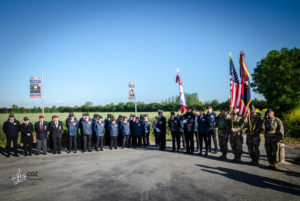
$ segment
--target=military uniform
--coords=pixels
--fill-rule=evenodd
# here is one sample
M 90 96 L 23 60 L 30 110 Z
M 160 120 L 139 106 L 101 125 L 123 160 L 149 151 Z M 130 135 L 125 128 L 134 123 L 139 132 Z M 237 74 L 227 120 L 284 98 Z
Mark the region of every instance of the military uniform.
M 265 141 L 265 147 L 267 155 L 267 158 L 271 166 L 273 166 L 277 167 L 278 159 L 278 147 L 279 149 L 278 143 L 283 139 L 284 135 L 284 130 L 283 125 L 280 119 L 276 117 L 272 117 L 272 118 L 267 117 L 263 120 L 262 129 L 264 131 Z
M 160 143 L 160 150 L 165 150 L 166 148 L 166 118 L 164 116 L 160 116 L 157 121 L 156 127 L 159 134 L 160 140 L 159 139 Z
M 247 127 L 246 135 L 247 133 L 246 143 L 248 147 L 249 154 L 252 160 L 252 163 L 257 164 L 258 164 L 260 152 L 259 150 L 260 140 L 261 127 L 262 121 L 260 115 L 251 113 L 249 116 L 248 114 L 244 121 L 245 125 L 246 129 Z
M 179 120 L 174 116 L 173 120 L 172 118 L 169 119 L 168 124 L 169 128 L 171 132 L 172 138 L 172 151 L 174 152 L 176 148 L 179 153 L 180 147 L 180 133 L 179 135 L 180 124 Z
M 235 156 L 234 161 L 241 161 L 241 156 L 243 152 L 243 138 L 242 134 L 244 122 L 243 118 L 239 115 L 237 114 L 232 114 L 226 117 L 229 121 L 229 127 L 230 139 L 230 143 L 234 156 Z
M 226 114 L 222 115 L 223 114 L 219 114 L 216 119 L 216 125 L 218 129 L 218 139 L 220 150 L 222 153 L 221 159 L 227 159 L 228 148 L 229 132 L 228 133 L 229 123 L 228 125 L 229 121 L 226 118 Z
M 191 155 L 194 151 L 194 137 L 193 135 L 194 131 L 195 115 L 191 112 L 187 112 L 184 116 L 184 129 L 186 140 L 186 153 L 191 153 Z

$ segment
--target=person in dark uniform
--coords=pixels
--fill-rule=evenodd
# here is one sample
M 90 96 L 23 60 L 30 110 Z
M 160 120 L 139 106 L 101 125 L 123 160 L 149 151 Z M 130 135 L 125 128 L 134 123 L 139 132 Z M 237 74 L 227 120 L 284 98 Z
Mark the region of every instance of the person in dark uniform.
M 179 128 L 180 137 L 182 138 L 183 144 L 183 149 L 187 148 L 186 147 L 185 139 L 184 128 L 183 119 L 183 115 L 180 107 L 178 110 L 178 112 L 177 117 L 176 117 L 180 123 L 180 130 Z
M 142 124 L 139 118 L 137 117 L 136 117 L 134 125 L 134 137 L 133 141 L 134 145 L 133 145 L 135 149 L 137 147 L 135 146 L 141 147 L 142 141 L 141 139 L 142 135 Z
M 29 118 L 28 117 L 24 117 L 24 123 L 22 123 L 20 127 L 21 133 L 21 142 L 23 143 L 24 155 L 25 156 L 27 156 L 29 151 L 29 153 L 30 157 L 32 155 L 32 151 L 33 135 L 33 125 L 29 122 Z
M 131 113 L 129 122 L 130 126 L 130 131 L 129 142 L 129 146 L 133 146 L 134 134 L 134 129 L 135 115 L 132 114 Z
M 143 142 L 144 146 L 148 146 L 150 145 L 149 138 L 150 130 L 151 122 L 149 120 L 148 115 L 144 115 L 143 128 Z
M 194 150 L 194 130 L 195 116 L 192 112 L 192 109 L 190 108 L 189 107 L 187 112 L 183 117 L 184 129 L 186 140 L 186 153 L 191 154 L 193 154 Z
M 216 117 L 217 117 L 216 113 L 213 112 L 213 110 L 212 106 L 208 106 L 208 112 L 206 113 L 206 117 L 205 117 L 208 121 L 209 125 L 208 136 L 208 148 L 210 153 L 211 151 L 211 139 L 213 139 L 214 147 L 215 147 L 214 152 L 217 153 L 218 149 L 217 139 L 216 126 Z
M 196 138 L 196 150 L 200 150 L 199 145 L 199 139 L 198 126 L 198 122 L 197 118 L 198 120 L 198 115 L 196 113 L 196 109 L 194 108 L 192 108 L 192 112 L 195 116 L 194 130 L 194 134 Z
M 158 146 L 160 146 L 159 138 L 159 134 L 156 129 L 157 122 L 158 118 L 158 116 L 155 116 L 155 120 L 153 122 L 152 126 L 155 139 L 155 144 L 156 148 Z
M 39 121 L 35 123 L 35 127 L 37 143 L 37 155 L 41 154 L 40 153 L 41 147 L 43 150 L 43 154 L 46 155 L 47 155 L 47 133 L 49 129 L 49 125 L 48 122 L 44 121 L 44 116 L 42 115 L 39 116 Z
M 118 133 L 117 143 L 119 147 L 122 147 L 122 143 L 123 139 L 122 135 L 121 124 L 123 121 L 123 116 L 121 115 L 120 114 L 116 122 L 118 125 L 118 130 L 119 128 Z
M 119 127 L 114 118 L 111 118 L 110 133 L 110 150 L 112 150 L 113 146 L 116 150 L 117 148 L 117 141 L 118 137 Z
M 177 148 L 177 152 L 179 152 L 180 148 L 180 133 L 179 135 L 180 123 L 176 116 L 175 118 L 175 113 L 173 112 L 171 112 L 171 116 L 168 122 L 168 125 L 171 132 L 172 140 L 172 150 L 174 153 L 176 148 Z M 176 140 L 176 144 L 175 142 Z
M 57 154 L 55 153 L 61 154 L 61 144 L 63 128 L 63 124 L 62 121 L 59 121 L 59 117 L 56 115 L 52 116 L 54 117 L 52 121 L 51 121 L 49 125 L 49 129 L 51 133 L 53 142 L 53 147 L 52 154 Z
M 121 122 L 122 138 L 123 138 L 122 142 L 123 140 L 122 145 L 122 149 L 126 146 L 128 149 L 129 147 L 129 143 L 128 139 L 129 141 L 130 131 L 130 124 L 128 120 L 127 122 L 127 117 L 125 116 L 123 121 Z
M 97 118 L 98 119 L 94 122 L 93 129 L 95 133 L 96 137 L 95 150 L 98 151 L 99 151 L 99 145 L 100 147 L 100 151 L 103 151 L 103 141 L 105 126 L 105 124 L 101 115 L 98 115 Z
M 111 114 L 107 114 L 107 118 L 104 120 L 105 124 L 105 128 L 104 141 L 106 146 L 110 146 L 110 128 L 112 115 Z
M 83 130 L 82 123 L 84 120 L 85 118 L 85 114 L 87 113 L 83 113 L 81 118 L 79 120 L 79 126 L 80 134 L 81 148 L 83 151 L 84 147 L 83 134 Z
M 67 153 L 70 153 L 72 149 L 72 144 L 73 146 L 74 153 L 77 153 L 77 139 L 79 123 L 77 119 L 75 118 L 73 113 L 70 113 L 69 116 L 66 121 L 67 130 L 69 138 L 69 142 L 68 151 Z
M 92 152 L 90 145 L 91 143 L 92 127 L 92 121 L 89 117 L 89 113 L 86 113 L 85 115 L 85 119 L 83 119 L 82 124 L 82 130 L 84 145 L 83 152 L 86 152 L 87 148 L 89 152 Z
M 7 153 L 6 157 L 10 157 L 11 145 L 11 141 L 13 141 L 14 156 L 17 157 L 19 156 L 17 152 L 17 142 L 20 129 L 20 124 L 18 120 L 16 120 L 13 114 L 10 114 L 8 119 L 3 125 L 3 129 L 6 136 L 7 142 Z
M 160 138 L 160 150 L 164 151 L 166 148 L 166 119 L 163 115 L 163 111 L 161 110 L 159 110 L 158 113 L 159 117 L 157 121 L 156 129 L 159 134 Z
M 197 120 L 198 122 L 198 132 L 199 136 L 200 150 L 199 155 L 202 155 L 203 145 L 203 141 L 204 139 L 206 153 L 205 154 L 206 157 L 208 154 L 208 137 L 207 139 L 208 133 L 208 126 L 209 128 L 208 122 L 205 117 L 204 111 L 205 110 L 201 108 L 200 111 L 200 115 L 199 115 Z

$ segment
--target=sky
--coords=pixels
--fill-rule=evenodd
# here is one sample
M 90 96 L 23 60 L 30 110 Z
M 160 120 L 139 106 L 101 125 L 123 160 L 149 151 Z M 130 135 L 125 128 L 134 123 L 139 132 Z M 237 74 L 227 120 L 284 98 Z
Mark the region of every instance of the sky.
M 181 0 L 118 1 L 64 0 L 0 0 L 0 107 L 9 107 L 13 104 L 26 107 L 41 106 L 41 99 L 29 98 L 29 78 L 44 73 L 44 98 L 46 106 L 79 106 L 90 100 L 95 106 L 128 101 L 128 82 L 136 79 L 136 88 L 137 100 L 147 103 L 159 101 L 179 94 L 179 87 L 175 82 L 176 70 L 179 67 L 185 93 L 198 93 L 200 101 L 220 100 L 224 101 L 230 98 L 229 85 L 229 51 L 237 69 L 239 68 L 239 54 L 242 49 L 245 54 L 246 63 L 251 74 L 259 61 L 266 56 L 270 50 L 300 47 L 300 1 L 294 0 L 223 1 Z M 252 98 L 264 99 L 263 95 L 252 93 Z

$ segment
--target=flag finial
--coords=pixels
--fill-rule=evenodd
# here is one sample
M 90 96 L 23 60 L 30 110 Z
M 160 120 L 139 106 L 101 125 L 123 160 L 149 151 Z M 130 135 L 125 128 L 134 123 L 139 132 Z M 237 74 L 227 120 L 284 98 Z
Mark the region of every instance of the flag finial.
M 231 50 L 229 53 L 230 58 L 232 55 Z
M 179 73 L 179 68 L 176 69 L 177 73 Z

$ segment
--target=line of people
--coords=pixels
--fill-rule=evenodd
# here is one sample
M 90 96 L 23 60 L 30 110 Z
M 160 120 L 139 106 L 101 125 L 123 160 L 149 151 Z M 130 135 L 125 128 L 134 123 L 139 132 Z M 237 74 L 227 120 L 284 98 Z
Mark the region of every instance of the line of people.
M 166 150 L 166 136 L 167 124 L 171 132 L 172 140 L 172 151 L 181 151 L 181 138 L 183 143 L 183 148 L 189 154 L 193 154 L 195 150 L 194 146 L 196 138 L 196 148 L 202 156 L 203 146 L 203 140 L 205 145 L 205 156 L 212 151 L 211 144 L 214 143 L 214 154 L 220 147 L 221 154 L 220 159 L 227 160 L 228 146 L 229 141 L 234 157 L 233 161 L 240 162 L 243 151 L 243 132 L 246 128 L 246 141 L 251 159 L 251 163 L 258 165 L 260 153 L 259 150 L 261 132 L 264 132 L 265 140 L 265 147 L 270 167 L 277 169 L 278 165 L 278 144 L 283 138 L 284 132 L 282 123 L 279 118 L 274 116 L 274 111 L 268 110 L 264 118 L 257 114 L 254 105 L 245 117 L 239 116 L 239 108 L 235 107 L 228 113 L 222 107 L 218 116 L 210 105 L 206 114 L 204 113 L 204 109 L 200 109 L 197 115 L 195 108 L 188 108 L 186 113 L 182 114 L 179 108 L 177 115 L 172 111 L 168 123 L 161 110 L 160 110 L 152 125 L 155 138 L 155 146 L 159 146 L 159 150 Z M 151 122 L 150 121 L 148 115 L 141 115 L 140 118 L 130 114 L 130 120 L 125 116 L 120 115 L 117 120 L 109 113 L 104 121 L 102 116 L 97 114 L 91 119 L 88 113 L 83 113 L 82 117 L 78 121 L 72 112 L 66 120 L 68 140 L 68 154 L 72 151 L 77 152 L 77 139 L 80 129 L 82 146 L 82 152 L 92 151 L 92 143 L 96 151 L 103 151 L 103 146 L 106 145 L 111 149 L 119 147 L 138 147 L 150 145 L 149 139 Z M 61 146 L 62 136 L 64 131 L 62 122 L 57 115 L 53 115 L 51 122 L 46 122 L 43 115 L 39 115 L 39 121 L 32 125 L 27 117 L 24 117 L 24 122 L 20 126 L 20 122 L 15 119 L 13 114 L 10 114 L 8 120 L 4 123 L 3 127 L 7 140 L 7 157 L 10 157 L 11 141 L 13 141 L 14 149 L 14 156 L 18 156 L 17 151 L 17 140 L 20 131 L 21 133 L 21 140 L 24 146 L 24 155 L 32 155 L 33 133 L 35 129 L 37 142 L 36 150 L 38 156 L 43 150 L 43 154 L 47 154 L 47 146 L 48 132 L 50 132 L 50 146 L 52 154 L 61 153 Z

